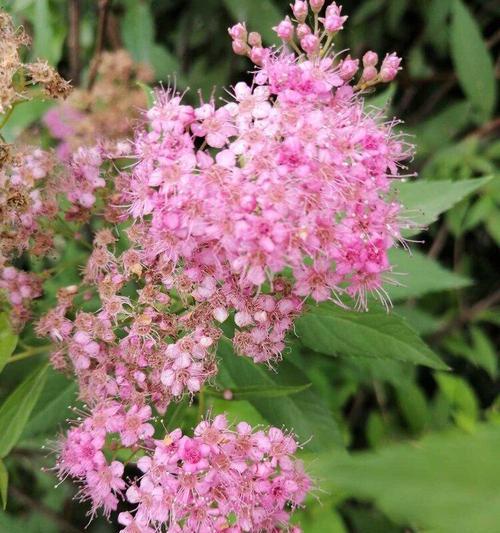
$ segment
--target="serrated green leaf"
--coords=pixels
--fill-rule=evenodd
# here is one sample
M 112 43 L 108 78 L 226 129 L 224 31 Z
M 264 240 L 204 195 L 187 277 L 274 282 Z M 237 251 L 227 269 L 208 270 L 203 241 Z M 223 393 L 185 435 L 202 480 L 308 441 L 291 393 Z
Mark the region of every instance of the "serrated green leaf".
M 402 285 L 396 286 L 387 284 L 385 288 L 392 301 L 396 301 L 415 297 L 419 297 L 428 293 L 461 288 L 471 285 L 472 280 L 463 276 L 457 274 L 444 268 L 435 260 L 426 256 L 420 252 L 414 251 L 410 255 L 407 251 L 400 249 L 393 249 L 389 251 L 389 259 L 395 274 L 391 277 Z
M 341 441 L 340 433 L 336 422 L 327 406 L 322 400 L 310 387 L 309 388 L 295 394 L 282 397 L 278 403 L 272 398 L 251 397 L 247 399 L 268 422 L 279 427 L 284 426 L 295 433 L 302 442 L 312 439 L 306 447 L 311 450 L 323 450 L 340 445 Z M 290 386 L 305 386 L 309 381 L 296 366 L 286 361 L 279 363 L 279 372 L 274 373 L 261 365 L 254 364 L 249 358 L 235 355 L 230 340 L 223 338 L 219 343 L 218 354 L 221 358 L 218 380 L 223 387 L 228 389 L 252 386 L 267 388 Z
M 296 323 L 296 331 L 299 338 L 305 345 L 315 351 L 330 355 L 343 355 L 351 357 L 371 357 L 381 359 L 390 359 L 442 369 L 448 368 L 438 357 L 409 326 L 404 319 L 396 315 L 379 310 L 372 310 L 368 312 L 359 312 L 347 311 L 330 304 L 323 304 L 312 308 L 298 319 Z
M 436 433 L 414 443 L 395 445 L 380 449 L 375 453 L 360 453 L 349 457 L 334 455 L 314 457 L 306 467 L 319 481 L 321 488 L 335 492 L 341 490 L 348 495 L 373 501 L 391 518 L 402 525 L 414 525 L 415 529 L 443 533 L 471 533 L 497 531 L 500 518 L 500 494 L 498 490 L 498 481 L 500 474 L 500 462 L 498 458 L 498 443 L 500 439 L 500 425 L 481 425 L 472 436 L 456 431 Z
M 18 336 L 12 332 L 7 314 L 1 312 L 0 317 L 0 373 L 5 366 L 9 357 L 11 356 L 17 345 L 18 340 Z
M 0 499 L 2 506 L 3 510 L 5 510 L 7 505 L 8 483 L 8 472 L 3 461 L 0 458 Z
M 276 34 L 271 28 L 278 24 L 283 18 L 280 12 L 275 6 L 271 0 L 223 0 L 224 4 L 233 18 L 234 22 L 246 22 L 248 31 L 255 31 L 261 34 L 265 42 L 272 44 L 280 44 Z
M 33 409 L 43 388 L 45 381 L 47 369 L 47 364 L 37 369 L 24 380 L 8 397 L 0 407 L 0 458 L 5 457 L 15 445 L 21 435 Z
M 427 181 L 421 180 L 414 182 L 407 182 L 394 184 L 393 189 L 397 191 L 400 202 L 404 205 L 407 217 L 417 224 L 422 226 L 426 226 L 437 220 L 438 216 L 449 209 L 454 205 L 467 196 L 477 190 L 491 180 L 491 177 L 485 177 L 476 179 L 457 181 Z
M 494 112 L 496 98 L 496 84 L 493 59 L 482 36 L 480 27 L 462 0 L 455 0 L 452 9 L 451 40 L 451 54 L 460 85 L 472 104 L 480 111 L 482 117 L 487 118 Z

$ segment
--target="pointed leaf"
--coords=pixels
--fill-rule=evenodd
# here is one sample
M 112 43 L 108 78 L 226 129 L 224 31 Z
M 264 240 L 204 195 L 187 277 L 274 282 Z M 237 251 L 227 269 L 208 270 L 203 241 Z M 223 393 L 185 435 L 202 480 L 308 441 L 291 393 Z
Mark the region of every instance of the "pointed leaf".
M 47 369 L 47 364 L 36 370 L 25 379 L 8 397 L 0 407 L 0 458 L 5 457 L 15 445 L 20 437 L 41 392 L 43 388 L 45 381 Z
M 496 97 L 496 84 L 493 58 L 488 49 L 481 33 L 480 27 L 462 0 L 455 0 L 452 11 L 451 38 L 451 54 L 460 85 L 470 101 L 481 113 L 482 117 L 487 118 L 494 112 Z
M 344 355 L 352 357 L 364 357 L 385 358 L 429 366 L 433 368 L 446 369 L 447 367 L 438 357 L 410 327 L 404 319 L 392 313 L 388 313 L 381 310 L 372 310 L 368 312 L 356 312 L 343 310 L 331 304 L 323 304 L 312 308 L 298 319 L 296 323 L 296 331 L 299 338 L 305 345 L 315 351 L 330 355 Z
M 399 193 L 399 200 L 405 207 L 407 217 L 417 224 L 424 226 L 428 225 L 437 220 L 438 216 L 449 209 L 465 197 L 478 189 L 489 181 L 492 177 L 485 177 L 476 179 L 457 181 L 442 180 L 438 181 L 428 181 L 422 180 L 414 182 L 401 182 L 397 183 L 392 187 Z
M 393 249 L 389 251 L 389 259 L 395 273 L 392 278 L 401 284 L 400 286 L 386 285 L 385 288 L 392 300 L 395 301 L 415 297 L 419 297 L 425 294 L 433 292 L 465 287 L 473 283 L 470 279 L 459 275 L 442 267 L 438 262 L 416 251 L 412 251 L 411 256 L 407 251 L 400 249 Z

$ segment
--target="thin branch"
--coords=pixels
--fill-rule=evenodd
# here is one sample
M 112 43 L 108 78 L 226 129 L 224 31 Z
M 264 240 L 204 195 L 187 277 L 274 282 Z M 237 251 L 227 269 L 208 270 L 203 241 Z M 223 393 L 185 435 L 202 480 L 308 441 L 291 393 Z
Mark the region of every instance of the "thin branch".
M 93 58 L 92 58 L 90 70 L 89 74 L 88 89 L 92 89 L 96 79 L 99 66 L 104 45 L 105 35 L 109 8 L 112 0 L 98 0 L 98 24 L 95 49 Z
M 439 229 L 428 253 L 428 257 L 433 259 L 437 259 L 446 243 L 449 231 L 447 226 L 444 222 Z
M 479 315 L 493 306 L 500 301 L 500 289 L 497 290 L 480 300 L 470 307 L 465 309 L 456 317 L 448 322 L 439 330 L 430 336 L 430 341 L 436 343 L 451 332 L 467 323 L 472 321 Z
M 72 83 L 75 86 L 79 85 L 80 79 L 80 0 L 70 0 L 69 5 L 69 30 L 68 43 L 69 53 L 70 75 Z

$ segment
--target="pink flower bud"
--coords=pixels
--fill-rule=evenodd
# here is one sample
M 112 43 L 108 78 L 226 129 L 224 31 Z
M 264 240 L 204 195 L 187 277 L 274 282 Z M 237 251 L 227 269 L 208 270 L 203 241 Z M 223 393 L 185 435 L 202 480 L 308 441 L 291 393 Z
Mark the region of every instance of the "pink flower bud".
M 219 307 L 213 311 L 213 315 L 215 319 L 216 320 L 221 323 L 223 323 L 228 317 L 228 312 L 225 308 Z
M 304 22 L 307 16 L 308 12 L 308 8 L 307 3 L 306 1 L 296 0 L 294 5 L 293 6 L 291 5 L 293 13 L 296 19 L 300 22 Z
M 364 55 L 362 59 L 363 65 L 365 67 L 374 67 L 377 65 L 378 61 L 378 56 L 375 52 L 371 51 L 367 51 Z
M 342 29 L 343 27 L 343 23 L 346 17 L 331 16 L 324 18 L 324 26 L 326 31 L 330 33 L 333 33 L 338 31 Z
M 261 65 L 265 57 L 266 53 L 265 49 L 261 47 L 253 47 L 250 52 L 250 59 L 257 65 Z
M 257 32 L 252 32 L 249 34 L 248 41 L 249 45 L 253 47 L 255 46 L 260 47 L 262 46 L 262 40 L 261 35 Z
M 356 73 L 358 69 L 359 64 L 359 60 L 354 60 L 348 55 L 342 62 L 340 66 L 339 74 L 341 78 L 345 81 L 350 80 Z
M 378 73 L 376 68 L 372 66 L 368 66 L 364 68 L 362 75 L 362 80 L 365 81 L 372 81 L 376 78 Z
M 325 2 L 324 0 L 310 0 L 309 2 L 311 9 L 314 13 L 317 13 L 321 11 Z
M 232 391 L 229 389 L 227 389 L 223 391 L 223 398 L 228 401 L 232 400 L 234 396 Z
M 306 36 L 312 33 L 312 31 L 310 27 L 306 24 L 299 24 L 297 27 L 297 35 L 300 41 L 302 39 Z
M 234 40 L 232 44 L 232 48 L 234 53 L 238 55 L 247 55 L 248 51 L 248 46 L 244 41 L 240 40 Z
M 401 60 L 394 52 L 385 56 L 380 71 L 380 77 L 383 82 L 390 82 L 396 77 L 397 73 L 401 68 L 400 66 Z
M 318 37 L 312 34 L 307 35 L 300 41 L 302 49 L 309 55 L 311 55 L 315 53 L 319 50 L 319 46 L 320 42 Z
M 288 16 L 276 26 L 273 29 L 277 34 L 279 38 L 283 40 L 284 42 L 288 42 L 292 40 L 294 33 L 294 27 L 289 17 Z
M 244 23 L 238 23 L 227 30 L 229 34 L 233 40 L 239 40 L 246 41 L 247 37 L 247 32 L 246 27 Z

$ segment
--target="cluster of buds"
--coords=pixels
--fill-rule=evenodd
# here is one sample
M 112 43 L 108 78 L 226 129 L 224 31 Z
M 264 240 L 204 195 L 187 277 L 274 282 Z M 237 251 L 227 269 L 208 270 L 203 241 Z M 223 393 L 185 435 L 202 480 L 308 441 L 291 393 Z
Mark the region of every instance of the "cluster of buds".
M 292 7 L 293 19 L 288 16 L 276 25 L 273 29 L 286 47 L 297 53 L 299 61 L 312 60 L 319 60 L 333 54 L 333 43 L 335 35 L 341 30 L 348 17 L 341 14 L 342 7 L 333 2 L 325 7 L 325 0 L 296 0 Z M 379 71 L 376 68 L 378 57 L 376 53 L 368 51 L 363 58 L 363 70 L 358 82 L 353 87 L 357 90 L 363 90 L 381 82 L 386 83 L 392 81 L 400 68 L 401 59 L 394 53 L 388 54 L 385 58 Z M 262 40 L 259 34 L 253 33 L 248 34 L 244 24 L 239 23 L 228 30 L 233 42 L 233 50 L 240 55 L 247 55 L 257 65 L 262 66 L 271 55 L 271 50 L 262 46 Z M 349 56 L 338 62 L 339 74 L 343 80 L 348 81 L 354 77 L 359 67 L 359 60 L 352 60 Z M 323 10 L 324 14 L 320 16 Z

